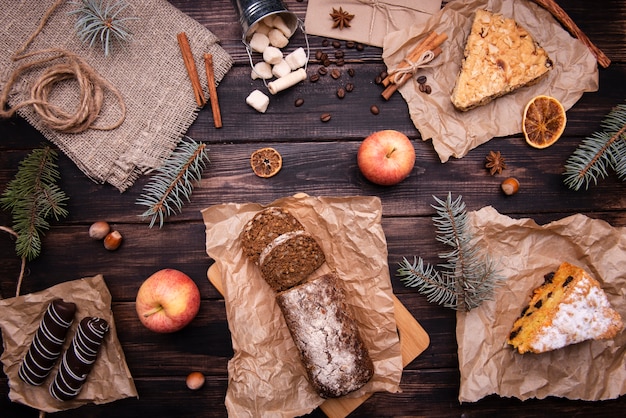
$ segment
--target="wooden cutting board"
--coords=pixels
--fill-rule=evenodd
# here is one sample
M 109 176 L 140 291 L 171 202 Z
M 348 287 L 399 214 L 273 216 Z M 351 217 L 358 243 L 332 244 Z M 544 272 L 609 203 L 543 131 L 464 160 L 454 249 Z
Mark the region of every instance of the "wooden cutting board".
M 430 340 L 428 335 L 419 323 L 411 314 L 395 295 L 393 295 L 395 314 L 400 341 L 403 367 L 405 367 L 416 358 L 428 347 Z M 327 399 L 319 408 L 330 418 L 344 418 L 357 408 L 373 394 L 369 393 L 357 398 L 343 398 Z M 224 293 L 220 273 L 216 262 L 208 270 L 208 279 L 223 296 Z

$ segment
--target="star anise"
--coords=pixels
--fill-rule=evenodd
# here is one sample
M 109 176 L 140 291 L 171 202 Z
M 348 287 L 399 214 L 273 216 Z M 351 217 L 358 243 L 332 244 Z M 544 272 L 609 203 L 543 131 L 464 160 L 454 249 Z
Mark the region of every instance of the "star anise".
M 350 13 L 342 9 L 340 6 L 339 9 L 332 8 L 330 15 L 333 21 L 333 28 L 338 28 L 341 30 L 350 27 L 350 21 L 354 18 L 354 14 L 350 14 Z
M 505 161 L 504 157 L 502 157 L 500 151 L 490 151 L 486 158 L 485 168 L 489 169 L 491 175 L 499 174 L 506 168 Z

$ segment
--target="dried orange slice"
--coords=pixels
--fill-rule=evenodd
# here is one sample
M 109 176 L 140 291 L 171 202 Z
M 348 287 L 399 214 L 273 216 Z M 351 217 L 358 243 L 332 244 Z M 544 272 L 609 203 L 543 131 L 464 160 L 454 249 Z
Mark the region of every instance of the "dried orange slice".
M 530 100 L 524 109 L 522 125 L 524 135 L 528 144 L 535 148 L 542 149 L 554 144 L 562 134 L 565 128 L 566 122 L 566 113 L 561 103 L 556 99 L 552 97 L 543 95 L 539 95 Z
M 250 158 L 250 162 L 252 169 L 257 176 L 264 178 L 268 178 L 273 176 L 279 172 L 282 167 L 282 156 L 274 148 L 266 147 L 267 148 L 262 148 L 252 153 Z

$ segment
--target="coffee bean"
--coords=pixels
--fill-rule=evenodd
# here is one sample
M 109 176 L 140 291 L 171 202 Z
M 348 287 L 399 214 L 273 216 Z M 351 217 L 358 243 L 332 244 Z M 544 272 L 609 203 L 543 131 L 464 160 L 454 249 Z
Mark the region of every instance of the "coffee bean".
M 324 59 L 323 61 L 323 65 L 326 67 L 327 67 L 331 65 L 331 63 L 330 59 L 326 58 L 328 59 Z
M 343 99 L 345 96 L 346 92 L 347 91 L 343 89 L 345 88 L 339 88 L 336 94 L 339 99 Z
M 317 50 L 315 54 L 315 56 L 316 60 L 321 61 L 323 56 L 323 52 L 321 50 Z
M 320 78 L 319 74 L 317 73 L 313 73 L 315 74 L 310 75 L 309 80 L 314 83 L 318 81 Z
M 329 113 L 325 113 L 321 115 L 320 120 L 323 122 L 327 122 L 331 120 L 331 114 Z
M 370 112 L 374 115 L 378 115 L 380 113 L 379 109 L 376 105 L 372 105 L 370 108 Z
M 432 90 L 431 86 L 426 84 L 425 86 L 425 90 L 424 93 L 429 94 L 431 94 Z
M 386 70 L 384 70 L 380 72 L 380 76 L 382 80 L 383 80 L 388 77 L 388 74 Z
M 349 68 L 347 71 L 350 77 L 354 77 L 355 73 L 355 70 L 353 68 Z
M 425 84 L 427 80 L 427 77 L 423 75 L 422 75 L 417 78 L 417 83 L 420 84 Z
M 336 80 L 337 79 L 341 76 L 341 74 L 340 70 L 336 69 L 333 69 L 330 74 L 332 78 Z
M 336 50 L 334 56 L 335 54 L 335 58 L 340 59 L 338 58 L 343 58 L 344 56 L 344 52 L 341 50 Z
M 332 46 L 336 49 L 340 48 L 341 47 L 341 43 L 338 41 L 333 41 L 332 44 Z
M 355 46 L 355 42 L 353 41 L 347 41 L 346 43 L 346 47 L 350 49 L 354 48 Z
M 382 83 L 382 79 L 380 75 L 379 75 L 375 77 L 374 81 L 376 85 L 380 85 Z
M 364 44 L 360 43 L 357 43 L 356 45 L 356 49 L 359 51 L 363 51 L 364 49 Z
M 300 98 L 297 98 L 294 103 L 295 107 L 299 107 L 303 105 L 304 103 L 304 99 Z
M 345 64 L 345 60 L 342 58 L 338 59 L 337 59 L 335 63 L 338 66 L 344 66 Z
M 322 46 L 326 47 L 327 46 L 329 45 L 329 41 L 328 39 L 324 39 L 322 42 Z
M 327 74 L 328 73 L 328 69 L 325 67 L 319 67 L 317 72 L 318 72 L 319 75 L 323 75 L 322 76 Z
M 345 87 L 346 92 L 352 92 L 354 89 L 354 84 L 352 83 L 347 83 Z
M 324 52 L 323 51 L 320 57 L 320 61 L 324 61 L 328 60 L 328 54 Z

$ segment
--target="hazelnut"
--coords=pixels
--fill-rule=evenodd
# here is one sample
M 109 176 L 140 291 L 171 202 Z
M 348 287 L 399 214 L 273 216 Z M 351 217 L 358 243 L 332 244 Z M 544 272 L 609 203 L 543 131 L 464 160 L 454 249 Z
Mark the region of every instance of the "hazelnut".
M 192 372 L 187 376 L 186 380 L 186 384 L 189 389 L 193 390 L 197 390 L 201 388 L 204 384 L 205 382 L 205 378 L 203 374 L 199 372 Z
M 506 179 L 501 183 L 501 187 L 503 191 L 506 195 L 512 195 L 517 193 L 519 189 L 519 182 L 516 178 L 510 177 Z
M 97 221 L 92 224 L 89 229 L 89 234 L 90 238 L 97 240 L 104 239 L 110 231 L 110 227 L 108 223 L 104 221 Z
M 122 242 L 122 236 L 120 232 L 115 230 L 106 235 L 104 239 L 104 247 L 108 250 L 112 251 L 118 249 Z

